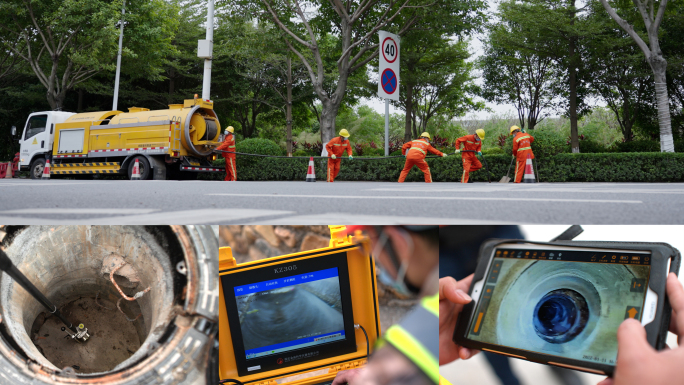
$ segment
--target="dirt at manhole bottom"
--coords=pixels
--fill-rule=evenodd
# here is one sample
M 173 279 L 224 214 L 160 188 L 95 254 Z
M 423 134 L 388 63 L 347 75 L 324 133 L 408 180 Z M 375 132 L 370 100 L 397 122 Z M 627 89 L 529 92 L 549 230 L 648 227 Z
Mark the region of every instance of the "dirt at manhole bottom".
M 31 338 L 34 344 L 47 360 L 54 364 L 57 368 L 73 367 L 77 373 L 107 372 L 134 354 L 141 344 L 136 328 L 136 323 L 142 322 L 142 317 L 133 322 L 129 322 L 124 315 L 116 307 L 116 303 L 100 298 L 96 301 L 96 297 L 90 298 L 83 297 L 61 307 L 60 310 L 65 317 L 76 325 L 82 323 L 87 327 L 91 337 L 86 343 L 80 343 L 70 338 L 65 338 L 66 332 L 60 329 L 65 325 L 56 317 L 42 313 L 35 319 L 31 332 Z M 121 307 L 132 320 L 139 312 L 138 304 L 121 301 Z

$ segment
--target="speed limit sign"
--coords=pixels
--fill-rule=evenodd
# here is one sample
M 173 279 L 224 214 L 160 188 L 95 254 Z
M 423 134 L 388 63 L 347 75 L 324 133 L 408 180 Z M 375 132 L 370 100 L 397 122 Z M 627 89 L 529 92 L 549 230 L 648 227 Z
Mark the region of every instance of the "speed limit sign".
M 398 47 L 396 41 L 391 37 L 386 37 L 382 44 L 382 53 L 384 58 L 387 63 L 391 63 L 395 62 L 398 56 Z
M 400 41 L 398 36 L 384 31 L 379 31 L 380 43 L 380 47 L 378 81 L 378 96 L 386 99 L 399 100 L 399 92 L 396 91 L 399 87 L 399 47 Z

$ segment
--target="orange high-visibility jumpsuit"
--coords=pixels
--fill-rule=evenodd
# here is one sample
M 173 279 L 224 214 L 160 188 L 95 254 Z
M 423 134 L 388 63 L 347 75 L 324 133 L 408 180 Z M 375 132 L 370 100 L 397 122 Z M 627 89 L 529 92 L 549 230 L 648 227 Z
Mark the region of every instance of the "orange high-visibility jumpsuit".
M 342 141 L 342 137 L 336 137 L 329 141 L 326 145 L 326 149 L 329 158 L 328 162 L 327 177 L 327 182 L 334 182 L 335 177 L 337 176 L 340 170 L 341 157 L 346 150 L 348 156 L 352 156 L 352 152 L 351 145 L 349 140 Z M 335 155 L 337 159 L 332 159 L 331 155 Z
M 462 152 L 463 172 L 461 183 L 467 183 L 469 179 L 469 172 L 478 170 L 482 168 L 482 164 L 477 158 L 477 154 L 473 152 Z M 455 142 L 455 149 L 460 149 L 461 143 L 465 144 L 463 150 L 475 151 L 477 152 L 481 151 L 482 140 L 475 134 L 458 138 Z
M 402 147 L 402 154 L 406 156 L 406 162 L 404 168 L 401 173 L 398 182 L 402 184 L 405 180 L 407 175 L 414 165 L 415 165 L 424 173 L 425 183 L 432 183 L 429 167 L 426 161 L 424 160 L 428 152 L 437 155 L 443 156 L 443 153 L 431 146 L 427 140 L 423 139 L 418 139 L 405 143 Z
M 513 154 L 516 158 L 516 169 L 514 181 L 516 183 L 520 183 L 523 177 L 528 153 L 534 160 L 534 155 L 531 148 L 531 144 L 534 140 L 534 137 L 526 133 L 518 132 L 513 139 Z
M 224 181 L 237 181 L 235 158 L 236 160 L 236 153 L 228 153 L 222 152 L 221 154 L 225 160 L 225 164 L 226 176 Z M 215 150 L 219 150 L 235 152 L 236 150 L 235 144 L 234 135 L 226 135 L 224 142 Z

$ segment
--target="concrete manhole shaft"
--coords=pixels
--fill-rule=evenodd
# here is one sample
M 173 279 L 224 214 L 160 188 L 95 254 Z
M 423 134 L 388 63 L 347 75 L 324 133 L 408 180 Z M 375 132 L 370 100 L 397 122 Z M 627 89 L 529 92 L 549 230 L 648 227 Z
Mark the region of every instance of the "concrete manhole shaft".
M 0 278 L 0 331 L 3 337 L 0 346 L 0 382 L 17 374 L 33 385 L 38 378 L 46 383 L 137 384 L 158 381 L 164 361 L 175 356 L 183 370 L 165 365 L 174 375 L 164 379 L 162 383 L 192 383 L 204 377 L 212 326 L 217 316 L 217 260 L 218 246 L 212 228 L 199 226 L 49 226 L 8 227 L 2 246 L 20 271 L 75 324 L 84 323 L 91 333 L 90 340 L 84 343 L 73 341 L 62 328 L 62 324 L 6 274 Z M 182 364 L 192 361 L 183 355 L 178 358 L 179 343 L 189 338 L 192 343 L 189 352 L 198 359 L 190 365 Z M 175 267 L 182 262 L 187 268 L 186 274 L 179 274 Z

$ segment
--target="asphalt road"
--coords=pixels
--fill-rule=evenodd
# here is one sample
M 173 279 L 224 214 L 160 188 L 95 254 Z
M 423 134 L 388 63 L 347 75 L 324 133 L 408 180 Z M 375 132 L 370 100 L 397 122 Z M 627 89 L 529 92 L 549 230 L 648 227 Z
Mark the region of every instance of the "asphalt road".
M 470 184 L 450 183 L 334 182 L 243 182 L 189 181 L 59 180 L 39 181 L 19 179 L 0 179 L 0 224 L 250 224 L 389 224 L 393 223 L 468 224 L 499 223 L 578 224 L 684 224 L 684 184 L 604 183 L 554 183 L 526 184 L 474 183 Z

